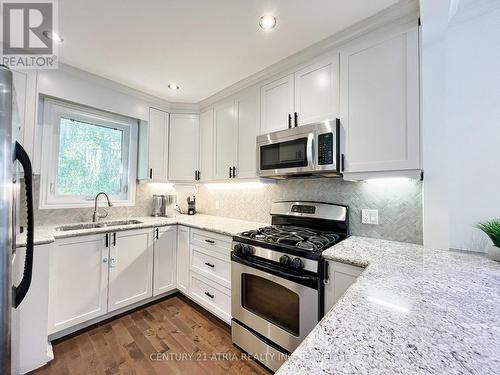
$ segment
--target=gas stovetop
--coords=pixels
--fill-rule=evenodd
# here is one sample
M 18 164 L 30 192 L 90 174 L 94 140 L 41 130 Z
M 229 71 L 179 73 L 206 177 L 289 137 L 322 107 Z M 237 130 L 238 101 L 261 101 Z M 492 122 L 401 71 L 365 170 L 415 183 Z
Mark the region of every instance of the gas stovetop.
M 344 234 L 304 227 L 288 225 L 273 225 L 254 230 L 246 231 L 232 238 L 241 243 L 246 243 L 279 251 L 298 255 L 302 255 L 307 258 L 318 258 L 322 251 L 343 240 L 347 236 Z

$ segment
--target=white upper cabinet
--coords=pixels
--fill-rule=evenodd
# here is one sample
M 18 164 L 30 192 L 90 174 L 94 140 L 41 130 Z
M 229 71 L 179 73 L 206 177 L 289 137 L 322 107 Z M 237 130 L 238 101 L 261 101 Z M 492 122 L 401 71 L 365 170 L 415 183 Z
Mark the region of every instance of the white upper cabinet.
M 338 117 L 338 95 L 339 85 L 338 81 L 339 71 L 338 54 L 334 53 L 326 59 L 305 67 L 280 79 L 261 87 L 261 115 L 260 134 L 262 134 L 325 120 L 332 120 Z
M 407 30 L 377 39 L 369 37 L 354 41 L 340 50 L 340 116 L 345 135 L 345 172 L 395 171 L 399 170 L 420 169 L 419 91 L 418 30 L 416 26 Z
M 210 109 L 200 114 L 200 166 L 199 164 L 200 178 L 203 181 L 211 181 L 214 177 L 214 109 Z
M 233 168 L 235 170 L 237 146 L 236 142 L 237 132 L 236 123 L 234 113 L 234 102 L 233 100 L 222 103 L 214 108 L 215 130 L 215 171 L 214 176 L 217 180 L 230 178 L 233 174 Z
M 153 230 L 150 228 L 144 229 L 110 233 L 109 286 L 108 312 L 124 307 L 152 296 L 153 260 L 153 245 L 152 238 Z
M 198 170 L 199 146 L 199 116 L 190 114 L 170 114 L 169 156 L 168 160 L 169 170 L 169 181 L 190 182 L 195 181 Z
M 168 178 L 167 172 L 168 164 L 168 136 L 169 114 L 165 112 L 152 108 L 150 108 L 148 131 L 148 181 L 165 182 Z
M 237 153 L 236 178 L 253 178 L 257 176 L 256 165 L 256 138 L 258 130 L 258 93 L 252 90 L 251 92 L 236 99 L 234 107 L 237 126 Z
M 327 120 L 333 120 L 338 117 L 338 89 L 339 85 L 338 80 L 339 72 L 338 53 L 333 58 L 313 64 L 295 72 L 295 110 L 293 122 L 295 126 L 295 116 L 297 117 L 297 121 L 296 125 L 300 126 L 305 124 Z
M 291 124 L 294 111 L 294 75 L 291 74 L 287 76 L 272 82 L 266 85 L 261 87 L 261 115 L 260 134 L 263 134 L 288 128 Z

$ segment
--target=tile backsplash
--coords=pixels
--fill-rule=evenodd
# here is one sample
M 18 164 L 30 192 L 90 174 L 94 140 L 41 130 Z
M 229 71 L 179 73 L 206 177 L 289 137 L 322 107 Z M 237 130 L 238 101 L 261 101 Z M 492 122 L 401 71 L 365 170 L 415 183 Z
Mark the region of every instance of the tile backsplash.
M 271 184 L 248 183 L 216 184 L 199 185 L 196 193 L 187 192 L 187 188 L 177 188 L 178 201 L 182 209 L 186 209 L 186 196 L 196 194 L 197 210 L 201 213 L 266 223 L 270 222 L 269 212 L 272 202 L 282 200 L 304 200 L 328 202 L 349 205 L 351 234 L 421 244 L 423 240 L 422 217 L 422 183 L 418 181 L 389 181 L 380 183 L 350 182 L 337 179 L 308 179 L 304 180 L 286 180 Z M 145 216 L 150 215 L 152 193 L 172 194 L 176 192 L 163 184 L 139 184 L 137 187 L 135 207 L 110 207 L 108 219 Z M 43 210 L 38 209 L 39 191 L 39 178 L 36 176 L 34 197 L 35 205 L 35 225 L 50 225 L 77 222 L 90 221 L 94 208 Z M 379 225 L 361 224 L 361 209 L 378 209 L 379 215 Z
M 422 215 L 422 183 L 418 181 L 390 181 L 373 183 L 361 182 L 350 182 L 337 179 L 300 179 L 280 181 L 275 184 L 242 184 L 240 188 L 235 187 L 230 189 L 223 185 L 201 185 L 197 194 L 197 207 L 199 211 L 208 214 L 264 222 L 271 222 L 269 213 L 272 202 L 283 200 L 304 200 L 343 204 L 349 206 L 350 228 L 352 234 L 420 244 L 423 242 Z M 379 225 L 361 224 L 361 209 L 377 209 L 379 214 Z

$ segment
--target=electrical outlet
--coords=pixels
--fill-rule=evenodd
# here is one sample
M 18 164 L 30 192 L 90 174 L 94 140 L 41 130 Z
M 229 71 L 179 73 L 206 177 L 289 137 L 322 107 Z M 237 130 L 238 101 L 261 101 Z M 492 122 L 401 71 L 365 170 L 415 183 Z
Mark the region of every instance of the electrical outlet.
M 215 200 L 215 208 L 217 211 L 220 207 L 220 203 L 219 200 Z
M 377 225 L 379 224 L 378 219 L 378 210 L 376 209 L 362 209 L 362 223 L 365 224 Z

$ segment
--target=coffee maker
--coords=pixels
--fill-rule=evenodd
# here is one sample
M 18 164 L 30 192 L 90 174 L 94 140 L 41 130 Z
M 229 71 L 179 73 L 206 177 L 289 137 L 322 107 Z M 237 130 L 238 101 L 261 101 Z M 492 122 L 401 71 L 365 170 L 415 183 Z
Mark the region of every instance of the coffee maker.
M 194 195 L 192 201 L 191 199 L 188 195 L 187 199 L 188 207 L 188 215 L 194 215 L 196 212 L 196 199 Z

